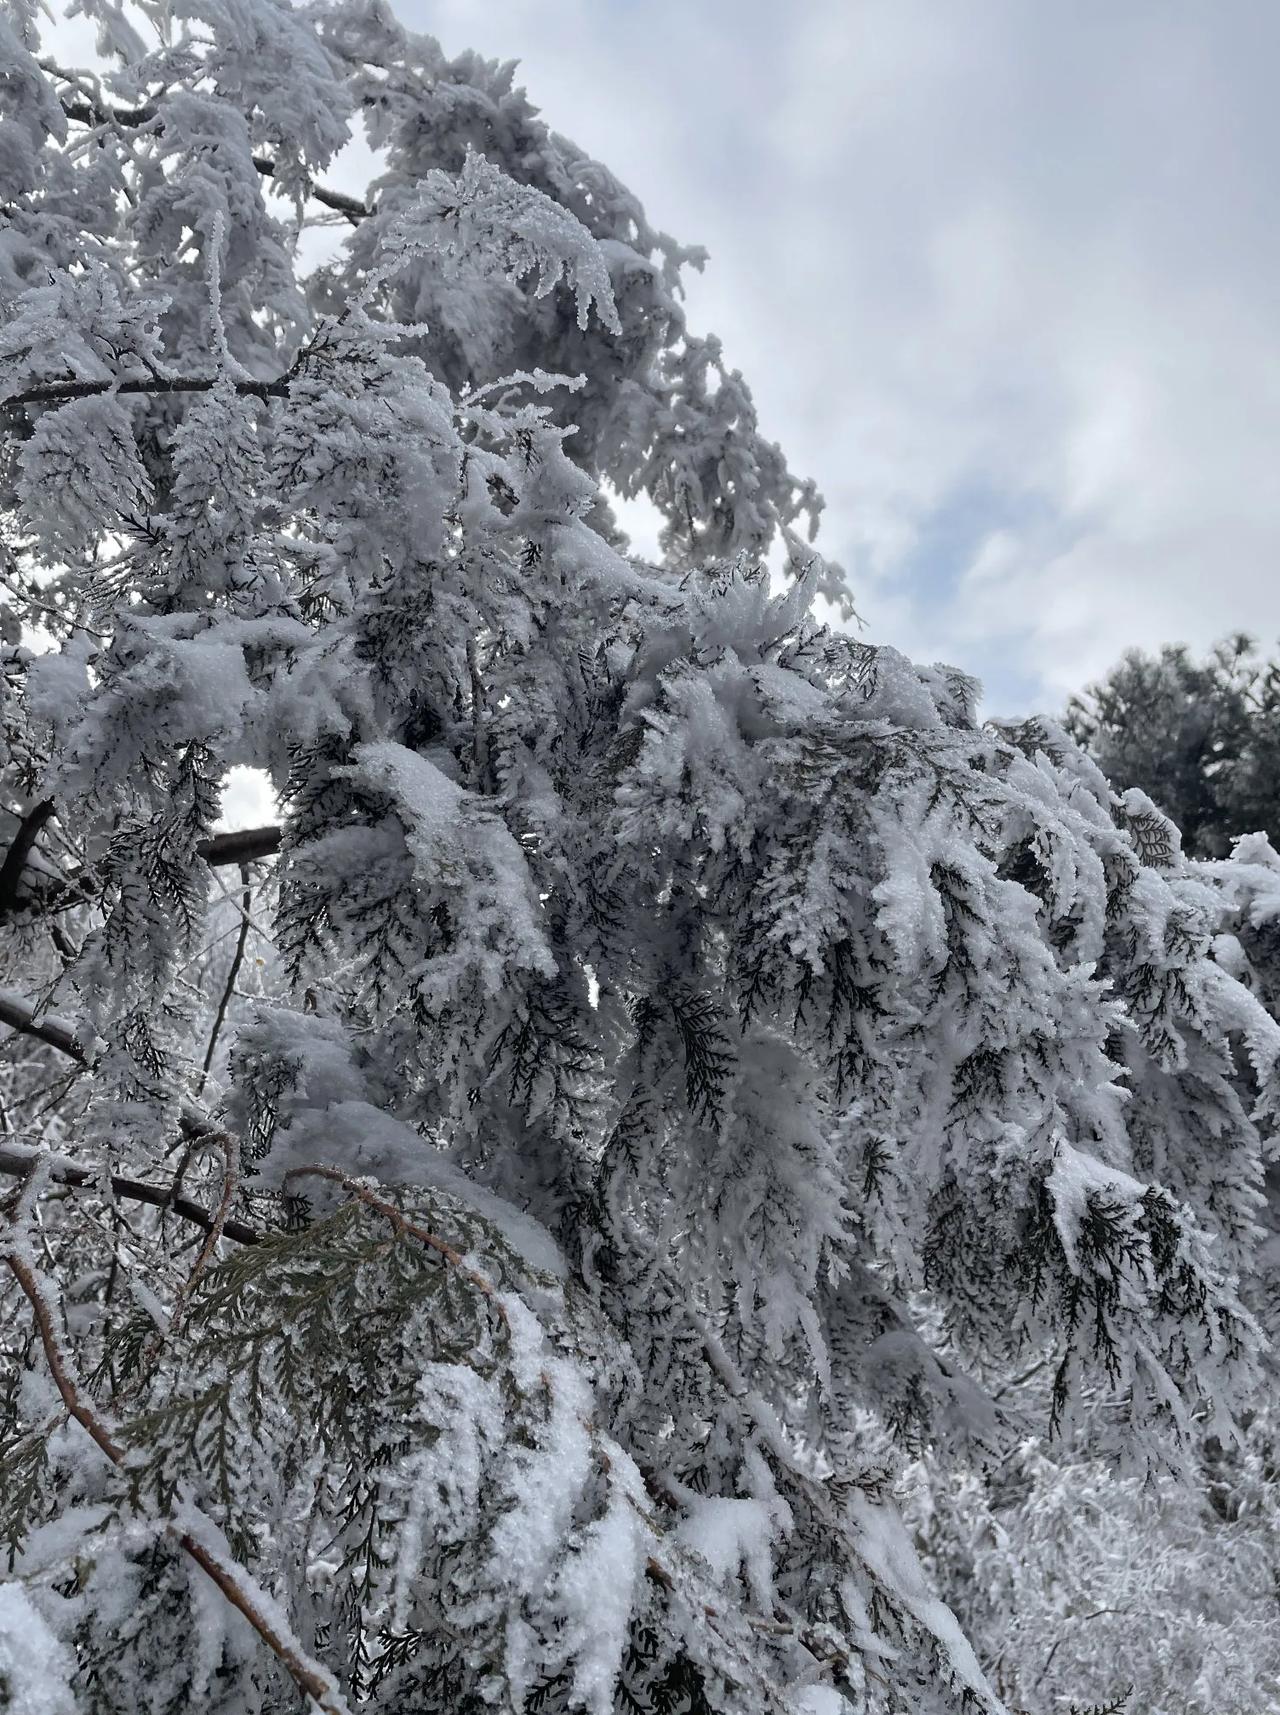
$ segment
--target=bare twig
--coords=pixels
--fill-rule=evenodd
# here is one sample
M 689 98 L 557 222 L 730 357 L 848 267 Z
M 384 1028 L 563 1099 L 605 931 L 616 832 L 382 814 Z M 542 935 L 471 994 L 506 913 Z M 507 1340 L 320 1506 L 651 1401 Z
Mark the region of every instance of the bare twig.
M 1052 1646 L 1044 1664 L 1034 1683 L 1035 1688 L 1039 1686 L 1049 1671 L 1055 1656 L 1065 1638 L 1059 1637 Z M 1068 1616 L 1086 1621 L 1107 1615 L 1115 1615 L 1127 1613 L 1127 1608 L 1102 1608 L 1080 1616 Z M 1114 1708 L 1119 1709 L 1121 1704 L 1116 1704 Z
M 275 1604 L 257 1587 L 246 1570 L 203 1539 L 213 1534 L 208 1520 L 188 1506 L 193 1529 L 183 1529 L 180 1523 L 170 1522 L 167 1529 L 284 1666 L 301 1690 L 327 1715 L 348 1715 L 346 1704 L 330 1672 L 310 1657 L 288 1628 Z M 126 1449 L 116 1438 L 103 1415 L 90 1405 L 73 1379 L 39 1278 L 16 1247 L 4 1258 L 31 1305 L 47 1363 L 67 1411 L 79 1422 L 110 1462 L 118 1466 L 125 1462 Z
M 40 1107 L 32 1109 L 29 1117 L 31 1125 L 53 1111 L 67 1098 L 81 1073 L 81 1068 L 77 1066 L 72 1070 L 57 1077 L 50 1082 L 41 1086 L 34 1096 L 47 1098 L 42 1101 Z
M 467 639 L 466 658 L 468 666 L 472 703 L 473 743 L 473 758 L 477 782 L 483 782 L 488 757 L 485 709 L 485 690 L 479 655 L 479 644 L 473 635 Z
M 230 904 L 235 910 L 238 916 L 244 916 L 244 908 L 231 889 L 215 874 L 214 881 L 217 890 L 216 902 Z M 272 945 L 274 937 L 273 928 L 252 910 L 248 913 L 251 930 L 255 931 L 264 943 Z M 235 930 L 229 930 L 225 938 L 229 938 Z
M 41 831 L 54 812 L 54 800 L 47 798 L 35 804 L 20 821 L 18 829 L 0 868 L 0 924 L 11 916 L 17 903 L 20 883 L 28 858 Z
M 240 871 L 243 888 L 243 908 L 238 938 L 211 1031 L 196 1095 L 203 1093 L 211 1067 L 219 1038 L 235 989 L 235 985 L 243 960 L 250 923 L 250 910 L 252 903 L 252 891 L 247 861 L 241 861 Z
M 171 1196 L 168 1188 L 113 1174 L 108 1182 L 115 1196 L 161 1209 L 167 1209 L 208 1232 L 213 1230 L 220 1214 L 222 1235 L 240 1244 L 251 1245 L 260 1242 L 262 1235 L 256 1228 L 228 1216 L 220 1209 L 211 1214 L 192 1199 L 183 1195 Z M 52 1156 L 49 1170 L 52 1181 L 70 1189 L 94 1191 L 105 1185 L 101 1175 L 95 1171 Z M 23 1146 L 0 1146 L 0 1175 L 12 1178 L 25 1176 L 37 1154 Z

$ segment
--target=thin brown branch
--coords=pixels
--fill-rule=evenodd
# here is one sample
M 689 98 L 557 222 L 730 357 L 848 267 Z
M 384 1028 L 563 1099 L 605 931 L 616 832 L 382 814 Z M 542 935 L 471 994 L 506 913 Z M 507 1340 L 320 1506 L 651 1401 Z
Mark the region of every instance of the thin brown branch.
M 166 1528 L 285 1667 L 300 1689 L 327 1715 L 348 1715 L 347 1707 L 330 1673 L 307 1655 L 301 1644 L 273 1614 L 274 1604 L 254 1584 L 245 1568 L 218 1553 L 191 1531 L 172 1521 Z M 126 1459 L 126 1449 L 117 1441 L 103 1416 L 89 1404 L 72 1378 L 50 1310 L 37 1276 L 19 1252 L 10 1250 L 4 1258 L 31 1305 L 47 1363 L 65 1407 L 112 1463 L 120 1466 Z M 197 1529 L 208 1523 L 200 1517 Z
M 111 1462 L 118 1465 L 124 1461 L 125 1450 L 113 1437 L 99 1416 L 86 1404 L 72 1381 L 64 1363 L 60 1340 L 48 1305 L 40 1289 L 37 1277 L 24 1258 L 17 1251 L 8 1251 L 5 1260 L 31 1305 L 49 1369 L 68 1412 L 78 1421 Z
M 206 1236 L 188 1274 L 187 1278 L 177 1296 L 170 1320 L 170 1329 L 175 1328 L 180 1321 L 196 1285 L 208 1264 L 226 1227 L 230 1207 L 237 1185 L 237 1178 L 235 1153 L 230 1139 L 224 1136 L 221 1142 L 224 1164 L 224 1177 L 222 1193 L 218 1204 L 210 1220 Z
M 487 1278 L 469 1266 L 461 1253 L 444 1239 L 408 1220 L 400 1210 L 339 1170 L 323 1166 L 306 1166 L 293 1169 L 285 1176 L 285 1183 L 298 1178 L 311 1177 L 320 1178 L 340 1185 L 352 1195 L 387 1219 L 398 1232 L 416 1239 L 444 1258 L 471 1284 L 493 1303 L 502 1320 L 506 1321 L 506 1313 L 496 1289 Z
M 483 785 L 488 755 L 485 703 L 485 686 L 479 656 L 479 645 L 476 637 L 472 636 L 467 639 L 466 651 L 472 702 L 473 744 L 473 760 L 477 785 Z
M 180 1545 L 211 1579 L 230 1604 L 240 1612 L 284 1666 L 296 1683 L 326 1715 L 349 1715 L 348 1708 L 331 1674 L 306 1654 L 300 1642 L 262 1610 L 263 1595 L 254 1588 L 247 1572 L 238 1564 L 218 1556 L 188 1531 L 177 1535 Z
M 168 1188 L 112 1174 L 109 1182 L 112 1193 L 120 1198 L 168 1210 L 211 1234 L 221 1213 L 221 1235 L 240 1244 L 251 1245 L 260 1242 L 262 1235 L 257 1229 L 241 1221 L 229 1218 L 221 1208 L 212 1214 L 186 1195 L 171 1195 Z M 49 1170 L 53 1182 L 71 1189 L 94 1191 L 103 1187 L 103 1179 L 98 1172 L 54 1157 Z M 24 1176 L 31 1168 L 33 1152 L 20 1146 L 1 1146 L 0 1151 L 0 1175 L 11 1178 Z

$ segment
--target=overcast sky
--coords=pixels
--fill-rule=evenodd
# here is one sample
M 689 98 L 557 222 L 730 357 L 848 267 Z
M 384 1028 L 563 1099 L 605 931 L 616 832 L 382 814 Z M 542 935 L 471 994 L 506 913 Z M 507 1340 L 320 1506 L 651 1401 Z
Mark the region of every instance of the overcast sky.
M 445 43 L 522 60 L 521 78 L 550 122 L 604 160 L 641 196 L 654 223 L 711 249 L 711 264 L 690 292 L 694 325 L 719 332 L 756 392 L 765 429 L 826 492 L 825 549 L 848 565 L 869 638 L 978 672 L 997 711 L 1052 706 L 1131 643 L 1210 642 L 1233 628 L 1280 637 L 1280 337 L 1277 333 L 1280 4 L 1275 0 L 792 0 L 398 0 L 399 15 Z
M 712 252 L 689 294 L 693 326 L 717 332 L 755 390 L 764 429 L 827 494 L 824 551 L 846 563 L 868 637 L 924 659 L 947 659 L 983 677 L 993 713 L 1054 706 L 1131 644 L 1208 643 L 1236 628 L 1280 639 L 1280 339 L 1277 335 L 1280 0 L 623 0 L 391 0 L 408 26 L 522 65 L 520 77 L 551 123 L 602 159 L 641 196 L 655 224 Z

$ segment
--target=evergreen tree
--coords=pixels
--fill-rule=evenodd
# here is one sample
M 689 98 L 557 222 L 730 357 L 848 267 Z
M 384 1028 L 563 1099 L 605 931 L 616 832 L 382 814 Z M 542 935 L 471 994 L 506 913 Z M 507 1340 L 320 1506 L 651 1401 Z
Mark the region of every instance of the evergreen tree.
M 1137 786 L 1150 795 L 1179 828 L 1188 854 L 1202 858 L 1226 857 L 1235 836 L 1260 831 L 1280 841 L 1280 664 L 1259 659 L 1255 642 L 1239 634 L 1216 646 L 1203 661 L 1195 661 L 1184 646 L 1165 646 L 1156 657 L 1130 650 L 1109 675 L 1070 703 L 1066 725 L 1119 789 Z
M 87 1 L 110 70 L 74 75 L 43 58 L 32 0 L 0 18 L 5 584 L 1 1017 L 15 1030 L 3 1070 L 3 1527 L 11 1581 L 0 1595 L 0 1666 L 11 1701 L 51 1711 L 338 1710 L 687 1712 L 998 1709 L 998 1692 L 920 1566 L 894 1499 L 902 1455 L 997 1456 L 1039 1411 L 1043 1433 L 1139 1476 L 1191 1473 L 1206 1433 L 1230 1443 L 1256 1384 L 1263 1158 L 1274 1126 L 1280 1029 L 1212 955 L 1217 895 L 1189 882 L 1168 823 L 1139 792 L 1118 800 L 1072 741 L 1050 726 L 980 727 L 972 682 L 822 627 L 813 604 L 843 586 L 794 528 L 819 502 L 759 433 L 748 389 L 680 311 L 680 250 L 606 171 L 546 128 L 504 67 L 405 34 L 378 1 Z M 220 829 L 220 798 L 234 768 L 269 778 L 280 818 L 261 830 Z M 629 554 L 607 496 L 647 494 L 666 522 L 658 564 Z M 382 168 L 364 198 L 323 181 L 358 113 Z M 352 229 L 336 262 L 304 276 L 298 236 L 317 207 Z M 1044 1398 L 1009 1383 L 1041 1365 Z
M 1085 1437 L 1027 1437 L 1011 1459 L 984 1468 L 944 1463 L 928 1448 L 916 1467 L 908 1511 L 927 1564 L 957 1612 L 1000 1693 L 1017 1707 L 1053 1707 L 1081 1694 L 1104 1701 L 1118 1682 L 1133 1686 L 1134 1707 L 1156 1715 L 1250 1715 L 1280 1698 L 1280 1635 L 1273 1621 L 1280 1586 L 1280 1431 L 1275 1410 L 1280 1302 L 1280 1164 L 1272 1151 L 1256 1213 L 1260 1231 L 1248 1297 L 1265 1339 L 1260 1377 L 1236 1442 L 1206 1432 L 1196 1443 L 1194 1480 L 1188 1485 L 1158 1474 L 1143 1481 L 1118 1476 L 1096 1459 Z M 1256 995 L 1274 1020 L 1280 1012 L 1280 860 L 1263 835 L 1245 836 L 1227 859 L 1177 861 L 1178 831 L 1150 810 L 1149 827 L 1162 835 L 1181 890 L 1196 895 L 1207 914 L 1214 963 Z M 1239 1100 L 1252 1110 L 1262 1091 L 1247 1057 L 1239 1062 Z M 1046 1368 L 1031 1366 L 1019 1380 L 1024 1406 L 1049 1387 Z M 1213 1132 L 1199 1132 L 1196 1151 L 1208 1166 L 1218 1156 Z M 1195 1104 L 1184 1099 L 1176 1107 L 1196 1139 Z

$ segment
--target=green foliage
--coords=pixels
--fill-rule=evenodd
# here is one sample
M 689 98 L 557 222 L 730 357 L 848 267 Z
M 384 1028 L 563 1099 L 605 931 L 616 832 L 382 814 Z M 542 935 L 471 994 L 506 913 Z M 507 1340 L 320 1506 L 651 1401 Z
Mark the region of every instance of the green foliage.
M 1092 753 L 1118 791 L 1135 786 L 1148 794 L 1179 828 L 1187 854 L 1204 859 L 1225 856 L 1234 837 L 1260 831 L 1280 842 L 1280 663 L 1260 657 L 1254 640 L 1235 635 L 1197 661 L 1183 645 L 1167 645 L 1155 657 L 1133 650 L 1105 677 L 1070 702 L 1066 727 Z

